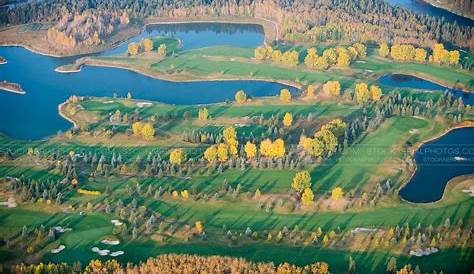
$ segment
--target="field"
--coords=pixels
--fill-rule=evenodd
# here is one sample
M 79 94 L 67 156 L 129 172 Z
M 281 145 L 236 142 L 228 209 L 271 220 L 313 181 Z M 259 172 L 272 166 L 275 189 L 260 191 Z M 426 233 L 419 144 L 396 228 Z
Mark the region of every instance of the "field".
M 40 140 L 17 140 L 0 134 L 0 272 L 22 262 L 35 264 L 49 262 L 87 265 L 90 261 L 115 259 L 123 265 L 142 262 L 150 257 L 170 253 L 242 257 L 257 262 L 289 263 L 302 266 L 321 261 L 329 264 L 331 273 L 351 273 L 348 262 L 354 259 L 358 273 L 386 273 L 389 259 L 396 258 L 398 269 L 407 264 L 419 267 L 423 273 L 470 273 L 474 259 L 472 190 L 474 186 L 474 174 L 464 174 L 446 182 L 444 195 L 441 200 L 426 204 L 406 201 L 398 194 L 419 167 L 413 155 L 427 141 L 446 137 L 452 128 L 473 126 L 474 108 L 447 93 L 415 89 L 380 86 L 378 80 L 381 76 L 400 73 L 414 76 L 446 86 L 473 92 L 474 73 L 460 65 L 402 62 L 378 56 L 378 45 L 369 44 L 361 50 L 354 44 L 316 43 L 317 53 L 336 46 L 341 46 L 333 53 L 341 56 L 351 45 L 356 52 L 346 67 L 335 60 L 327 69 L 311 69 L 305 62 L 307 51 L 314 43 L 272 42 L 282 30 L 270 20 L 258 19 L 264 26 L 267 43 L 274 50 L 298 52 L 298 64 L 291 65 L 291 57 L 257 60 L 254 48 L 219 46 L 182 50 L 182 40 L 160 36 L 152 37 L 153 46 L 150 52 L 140 48 L 112 56 L 91 55 L 79 58 L 73 63 L 58 68 L 60 72 L 78 73 L 83 66 L 118 67 L 155 78 L 172 81 L 260 80 L 280 83 L 296 88 L 299 92 L 291 93 L 284 89 L 272 96 L 252 97 L 238 91 L 232 101 L 198 105 L 177 105 L 135 98 L 132 91 L 125 97 L 104 98 L 72 96 L 59 106 L 59 114 L 75 124 L 64 133 Z M 125 40 L 143 24 L 156 22 L 152 18 L 142 21 L 135 21 L 120 34 L 116 33 L 96 49 L 109 47 Z M 46 25 L 38 24 L 40 33 L 13 35 L 21 27 L 13 27 L 0 34 L 11 42 L 30 39 L 46 31 Z M 116 257 L 95 253 L 96 247 L 125 253 Z M 236 19 L 222 17 L 225 22 L 250 22 L 246 17 Z M 30 41 L 26 46 L 33 45 L 47 51 L 42 42 L 35 44 Z M 119 245 L 109 245 L 102 240 L 119 240 Z M 157 53 L 159 45 L 166 45 L 166 52 Z M 470 159 L 455 158 L 458 165 Z M 325 62 L 332 57 L 321 55 Z M 64 250 L 54 251 L 63 244 Z

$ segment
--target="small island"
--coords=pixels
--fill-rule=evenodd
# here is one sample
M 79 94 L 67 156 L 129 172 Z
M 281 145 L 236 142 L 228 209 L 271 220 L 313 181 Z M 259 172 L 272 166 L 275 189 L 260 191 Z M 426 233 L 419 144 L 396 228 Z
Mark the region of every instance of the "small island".
M 0 90 L 2 90 L 14 93 L 23 95 L 27 93 L 22 89 L 20 85 L 15 83 L 11 83 L 4 80 L 3 82 L 0 82 Z
M 7 62 L 6 58 L 5 58 L 1 56 L 0 57 L 0 65 L 6 64 Z

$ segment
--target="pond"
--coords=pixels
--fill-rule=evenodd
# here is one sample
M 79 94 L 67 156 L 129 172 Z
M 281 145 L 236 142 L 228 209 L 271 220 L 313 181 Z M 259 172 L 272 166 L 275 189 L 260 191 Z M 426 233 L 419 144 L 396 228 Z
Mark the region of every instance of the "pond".
M 378 82 L 382 85 L 401 88 L 405 88 L 420 89 L 430 91 L 446 91 L 452 94 L 454 98 L 462 98 L 464 104 L 469 105 L 474 105 L 474 93 L 465 92 L 460 90 L 445 87 L 427 80 L 422 79 L 414 76 L 401 74 L 389 74 L 383 76 L 378 79 Z
M 469 174 L 474 174 L 474 128 L 462 128 L 453 130 L 439 138 L 424 144 L 416 151 L 415 158 L 417 169 L 414 175 L 406 185 L 399 192 L 400 196 L 405 200 L 416 203 L 427 203 L 437 201 L 442 198 L 448 181 L 457 176 Z
M 158 101 L 171 104 L 200 104 L 222 102 L 233 99 L 235 92 L 242 89 L 251 96 L 268 96 L 277 94 L 282 88 L 287 88 L 294 93 L 296 89 L 281 84 L 261 81 L 214 81 L 192 82 L 172 82 L 155 79 L 126 70 L 113 68 L 89 67 L 83 67 L 80 73 L 63 74 L 53 71 L 56 67 L 71 63 L 75 58 L 55 58 L 36 54 L 19 47 L 0 47 L 0 55 L 7 59 L 8 63 L 0 66 L 0 79 L 20 84 L 27 94 L 21 95 L 0 91 L 0 132 L 13 138 L 33 140 L 47 137 L 70 128 L 71 124 L 58 115 L 58 105 L 72 95 L 112 97 L 114 93 L 124 97 L 130 90 L 134 98 Z M 253 25 L 219 24 L 183 24 L 178 27 L 173 27 L 169 25 L 152 30 L 146 34 L 156 32 L 172 36 L 177 35 L 188 48 L 225 44 L 234 46 L 253 47 L 263 44 L 264 35 L 263 31 Z M 204 32 L 206 37 L 214 36 L 212 39 L 201 39 L 199 34 Z M 113 54 L 112 50 L 103 54 Z
M 453 13 L 447 10 L 433 6 L 421 0 L 385 0 L 392 5 L 397 6 L 403 7 L 418 13 L 435 17 L 442 17 L 448 22 L 456 22 L 462 26 L 474 26 L 474 20 Z

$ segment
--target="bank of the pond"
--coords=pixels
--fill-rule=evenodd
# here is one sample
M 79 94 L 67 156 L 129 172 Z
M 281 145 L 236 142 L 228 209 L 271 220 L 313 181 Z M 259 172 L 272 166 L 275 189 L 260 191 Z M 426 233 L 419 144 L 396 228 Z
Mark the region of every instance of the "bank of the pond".
M 400 199 L 405 202 L 412 204 L 435 204 L 440 202 L 444 199 L 447 192 L 447 187 L 450 182 L 459 177 L 467 175 L 474 174 L 474 165 L 471 173 L 464 174 L 460 174 L 456 176 L 452 177 L 445 182 L 442 188 L 440 198 L 432 201 L 416 201 L 408 199 L 402 192 L 407 186 L 411 184 L 415 184 L 417 182 L 413 182 L 414 178 L 420 170 L 420 163 L 417 162 L 417 154 L 422 147 L 439 140 L 456 130 L 469 129 L 474 130 L 474 122 L 470 121 L 467 121 L 455 126 L 447 129 L 443 132 L 429 139 L 419 143 L 410 150 L 410 154 L 415 163 L 415 168 L 408 179 L 398 188 L 397 192 Z M 467 159 L 470 160 L 472 161 L 472 159 Z

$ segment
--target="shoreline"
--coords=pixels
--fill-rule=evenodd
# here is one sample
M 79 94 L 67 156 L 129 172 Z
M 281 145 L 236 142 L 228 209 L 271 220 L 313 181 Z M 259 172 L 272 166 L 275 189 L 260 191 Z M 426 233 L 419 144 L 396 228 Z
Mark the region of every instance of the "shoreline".
M 454 177 L 447 182 L 446 183 L 443 190 L 443 194 L 440 199 L 432 202 L 419 202 L 419 203 L 406 200 L 400 195 L 400 191 L 409 183 L 414 176 L 418 168 L 416 161 L 414 158 L 415 153 L 424 145 L 441 138 L 449 133 L 454 130 L 465 128 L 474 128 L 474 123 L 472 122 L 466 124 L 462 124 L 466 122 L 466 120 L 460 124 L 453 127 L 448 128 L 443 132 L 425 141 L 421 142 L 411 149 L 410 153 L 410 157 L 414 160 L 415 168 L 412 173 L 409 177 L 397 190 L 397 195 L 400 199 L 400 200 L 409 204 L 416 205 L 434 205 L 440 202 L 445 198 L 446 192 L 447 187 L 450 182 L 456 178 L 463 176 L 468 176 L 473 174 L 467 174 L 461 175 Z
M 165 77 L 145 72 L 135 68 L 118 65 L 110 64 L 94 63 L 96 62 L 88 63 L 92 60 L 85 60 L 84 65 L 88 66 L 103 67 L 115 68 L 122 69 L 134 72 L 145 76 L 150 78 L 177 83 L 188 82 L 204 82 L 208 81 L 212 82 L 221 81 L 258 81 L 272 83 L 276 83 L 293 87 L 301 91 L 304 85 L 288 80 L 283 80 L 260 78 L 251 77 L 247 78 L 245 77 L 239 78 L 212 78 L 208 79 L 204 78 L 200 79 L 185 79 L 177 80 L 170 77 Z
M 75 129 L 78 129 L 79 127 L 77 123 L 71 118 L 68 117 L 63 111 L 64 106 L 68 103 L 68 100 L 66 100 L 66 101 L 58 105 L 58 114 L 64 119 L 72 124 Z M 49 138 L 48 136 L 47 139 Z
M 378 79 L 382 77 L 390 74 L 393 75 L 402 75 L 414 77 L 437 84 L 447 89 L 456 90 L 461 91 L 467 93 L 474 93 L 474 90 L 469 89 L 463 86 L 454 88 L 455 87 L 450 87 L 450 84 L 442 80 L 440 80 L 426 74 L 415 72 L 409 72 L 397 70 L 393 71 L 388 72 L 390 73 L 380 74 L 376 74 Z M 443 91 L 441 90 L 432 90 L 435 91 Z M 423 89 L 421 90 L 425 90 L 427 89 Z
M 461 12 L 457 10 L 455 10 L 449 7 L 439 4 L 432 0 L 423 0 L 421 1 L 431 6 L 444 10 L 456 15 L 472 20 L 474 20 L 474 15 L 464 14 Z
M 254 21 L 262 20 L 269 23 L 271 22 L 263 18 L 241 17 L 206 17 L 204 16 L 202 20 L 189 20 L 167 21 L 173 18 L 165 17 L 162 18 L 158 17 L 144 20 L 151 20 L 151 22 L 145 23 L 141 27 L 137 28 L 138 32 L 131 35 L 126 38 L 110 44 L 101 49 L 93 50 L 87 50 L 84 52 L 79 52 L 71 54 L 62 54 L 60 55 L 52 53 L 48 50 L 36 48 L 24 41 L 20 43 L 0 43 L 0 46 L 11 47 L 22 47 L 34 53 L 46 56 L 58 58 L 87 56 L 115 49 L 134 37 L 141 34 L 146 31 L 147 26 L 165 24 L 175 24 L 198 23 L 211 23 L 246 24 L 250 24 L 262 26 L 264 33 L 264 41 L 266 41 L 268 36 L 265 30 L 265 25 L 259 22 Z M 243 19 L 243 22 L 229 20 L 233 18 L 234 20 Z M 164 20 L 166 21 L 153 21 L 160 19 Z M 274 29 L 278 34 L 278 27 Z M 254 22 L 252 22 L 253 18 Z

